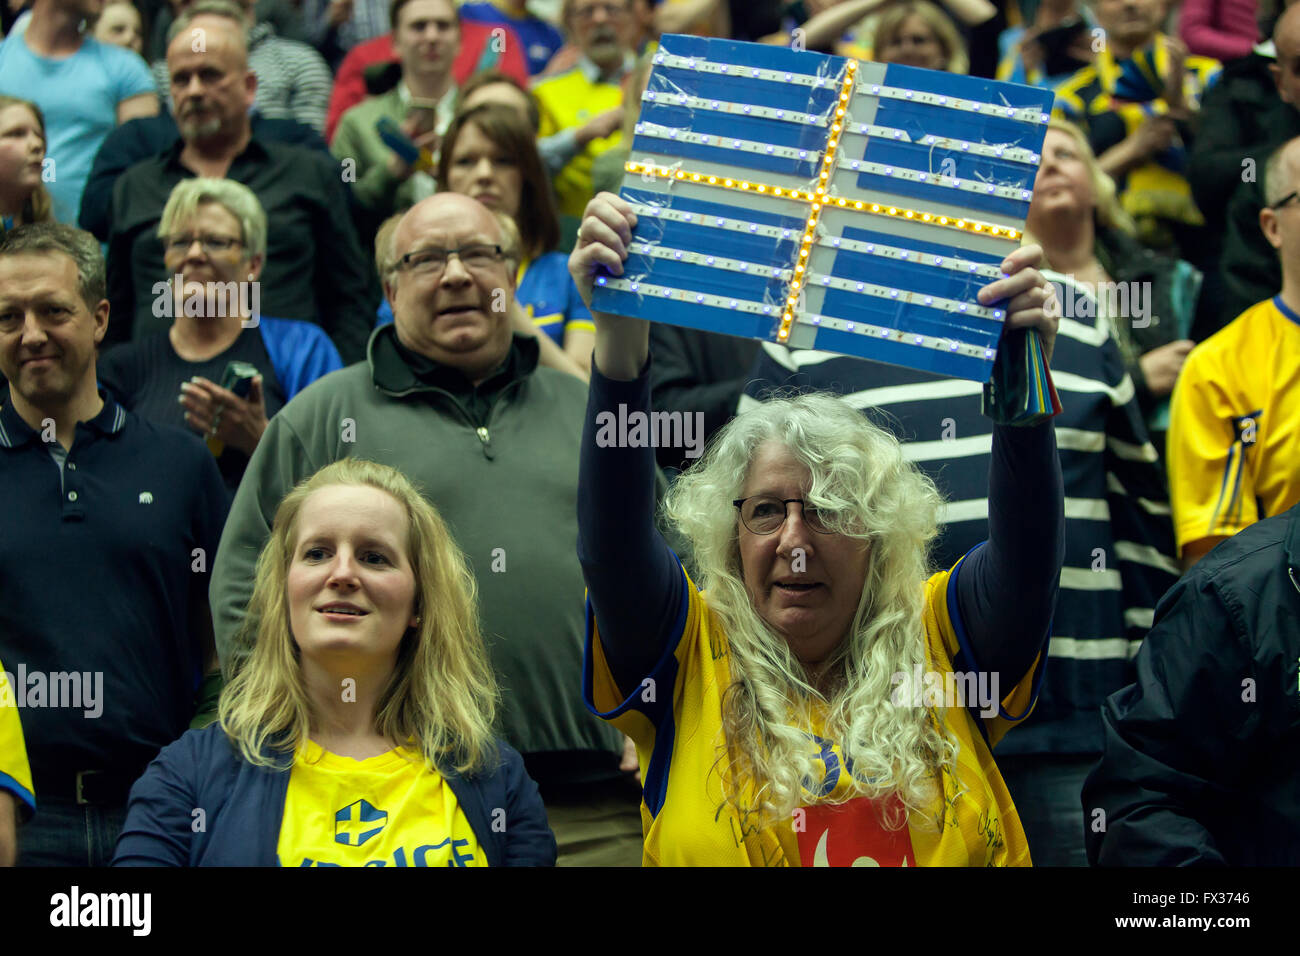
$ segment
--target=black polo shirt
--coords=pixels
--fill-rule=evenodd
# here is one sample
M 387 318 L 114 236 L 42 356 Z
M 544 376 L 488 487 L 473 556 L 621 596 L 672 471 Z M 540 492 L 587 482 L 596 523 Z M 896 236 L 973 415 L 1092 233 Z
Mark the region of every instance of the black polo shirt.
M 206 601 L 208 578 L 227 510 L 227 493 L 212 457 L 199 437 L 142 420 L 106 396 L 103 409 L 92 421 L 78 423 L 62 474 L 48 443 L 22 420 L 8 400 L 0 410 L 0 661 L 15 678 L 15 687 L 39 806 L 43 786 L 83 770 L 141 772 L 159 749 L 182 735 L 192 717 L 202 664 L 199 636 L 191 621 Z M 79 688 L 80 706 L 71 706 L 73 684 Z M 99 684 L 96 707 L 85 706 Z
M 267 216 L 267 247 L 260 287 L 260 309 L 263 314 L 315 322 L 332 338 L 345 364 L 362 360 L 381 294 L 368 254 L 362 251 L 351 219 L 348 196 L 337 161 L 315 149 L 260 139 L 256 133 L 230 166 L 225 177 L 248 187 L 258 198 Z M 153 315 L 155 284 L 168 279 L 161 241 L 156 234 L 165 204 L 177 183 L 196 175 L 179 160 L 185 142 L 178 139 L 170 148 L 125 170 L 114 184 L 107 264 L 112 314 L 104 345 L 134 339 L 169 328 L 172 318 Z

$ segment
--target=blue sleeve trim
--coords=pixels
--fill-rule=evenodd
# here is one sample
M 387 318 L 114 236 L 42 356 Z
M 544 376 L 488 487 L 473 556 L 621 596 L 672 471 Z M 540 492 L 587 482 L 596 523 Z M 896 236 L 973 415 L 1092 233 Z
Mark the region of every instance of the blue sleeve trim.
M 601 712 L 594 706 L 593 683 L 593 609 L 589 596 L 586 602 L 586 635 L 583 666 L 583 686 L 584 702 L 593 715 L 609 721 L 634 708 L 643 713 L 656 728 L 655 742 L 649 762 L 643 774 L 643 799 L 652 816 L 657 816 L 665 801 L 671 760 L 675 739 L 675 723 L 672 701 L 679 665 L 676 655 L 684 628 L 689 605 L 688 580 L 676 553 L 680 575 L 679 606 L 674 626 L 675 639 L 671 641 L 649 675 L 664 692 L 658 693 L 653 704 L 645 705 L 639 699 L 643 687 L 637 686 L 613 711 Z
M 305 387 L 324 375 L 343 367 L 340 356 L 332 342 L 321 328 L 305 321 L 264 317 L 260 319 L 259 330 L 277 377 L 285 391 L 286 401 L 290 400 Z
M 20 784 L 12 776 L 0 771 L 0 790 L 10 791 L 28 811 L 21 817 L 25 820 L 29 819 L 36 809 L 36 804 L 33 792 Z
M 957 588 L 958 577 L 965 560 L 978 549 L 986 545 L 986 540 L 972 547 L 958 562 L 949 577 L 946 599 L 949 614 L 959 645 L 958 659 L 953 662 L 956 669 L 960 661 L 962 668 L 981 672 L 961 614 Z M 1029 714 L 1037 700 L 1045 670 L 1046 655 L 1042 653 L 1050 637 L 1050 625 L 1041 643 L 1038 663 L 1033 674 L 1031 696 L 1025 710 L 1018 715 L 1012 715 L 1003 708 L 1000 697 L 998 701 L 998 716 L 1009 722 L 1019 722 Z M 976 724 L 988 745 L 988 735 L 978 709 L 968 705 L 968 709 L 976 719 Z

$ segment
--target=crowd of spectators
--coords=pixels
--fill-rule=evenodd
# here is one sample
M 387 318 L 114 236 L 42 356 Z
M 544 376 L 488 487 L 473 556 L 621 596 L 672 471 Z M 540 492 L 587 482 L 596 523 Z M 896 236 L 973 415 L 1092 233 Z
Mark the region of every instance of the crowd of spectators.
M 800 838 L 748 834 L 747 813 L 788 812 L 807 762 L 779 710 L 851 737 L 822 754 L 829 802 L 865 800 L 853 826 L 882 829 L 872 859 L 966 864 L 962 807 L 950 842 L 897 844 L 890 814 L 923 816 L 928 772 L 1006 823 L 996 863 L 1297 862 L 1300 838 L 1278 803 L 1227 815 L 1213 801 L 1245 792 L 1276 741 L 1242 702 L 1242 680 L 1294 686 L 1300 650 L 1300 517 L 1300 231 L 1300 6 L 1265 0 L 546 0 L 31 0 L 0 15 L 0 490 L 9 504 L 0 551 L 0 865 L 183 864 L 600 865 L 812 859 Z M 1053 423 L 1016 435 L 981 414 L 981 383 L 657 323 L 643 335 L 590 310 L 590 269 L 625 259 L 630 208 L 616 198 L 660 34 L 725 37 L 1044 87 L 1056 92 L 1024 231 L 1040 255 L 1007 259 L 1008 323 L 1042 324 L 1063 409 Z M 922 657 L 1003 674 L 998 717 L 928 723 L 877 713 L 869 669 Z M 753 568 L 787 561 L 789 544 L 821 554 L 837 602 L 843 566 L 860 574 L 829 670 L 819 670 L 780 624 L 791 615 Z M 593 413 L 603 403 L 702 417 L 710 455 L 595 453 Z M 104 682 L 71 706 L 5 707 L 34 673 Z M 706 814 L 693 767 L 712 781 L 715 736 L 751 797 L 720 791 Z M 818 444 L 864 450 L 859 486 L 818 469 Z M 745 836 L 723 853 L 694 826 L 727 805 Z M 913 515 L 862 476 L 874 467 L 919 503 Z M 850 752 L 897 787 L 850 782 Z M 203 805 L 223 822 L 191 839 L 188 808 Z M 856 494 L 838 513 L 812 495 Z

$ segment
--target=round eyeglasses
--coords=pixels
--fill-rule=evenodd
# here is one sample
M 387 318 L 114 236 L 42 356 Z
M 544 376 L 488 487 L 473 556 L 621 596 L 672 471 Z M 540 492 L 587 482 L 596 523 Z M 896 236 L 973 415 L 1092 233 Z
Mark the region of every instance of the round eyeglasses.
M 831 526 L 836 517 L 836 513 L 825 511 L 805 502 L 803 498 L 781 499 L 770 496 L 752 496 L 747 498 L 734 500 L 733 505 L 739 510 L 742 523 L 754 534 L 765 535 L 775 533 L 786 521 L 791 503 L 800 503 L 803 522 L 813 531 L 823 534 L 835 533 Z

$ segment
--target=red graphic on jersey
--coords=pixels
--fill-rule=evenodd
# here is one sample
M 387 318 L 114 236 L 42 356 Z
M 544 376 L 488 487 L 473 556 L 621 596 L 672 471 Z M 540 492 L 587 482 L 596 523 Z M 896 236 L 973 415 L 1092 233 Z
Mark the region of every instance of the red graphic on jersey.
M 879 866 L 916 866 L 916 861 L 911 842 L 909 828 L 905 825 L 897 830 L 886 830 L 882 823 L 882 815 L 875 801 L 862 797 L 837 805 L 815 805 L 795 810 L 795 829 L 802 866 L 826 867 Z M 890 797 L 891 801 L 901 809 L 896 797 Z

